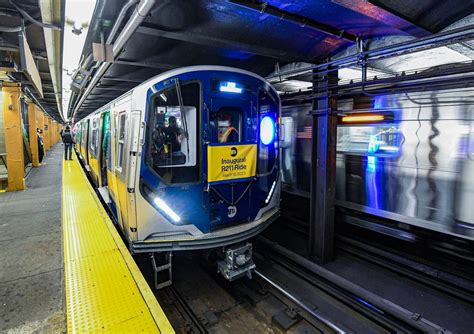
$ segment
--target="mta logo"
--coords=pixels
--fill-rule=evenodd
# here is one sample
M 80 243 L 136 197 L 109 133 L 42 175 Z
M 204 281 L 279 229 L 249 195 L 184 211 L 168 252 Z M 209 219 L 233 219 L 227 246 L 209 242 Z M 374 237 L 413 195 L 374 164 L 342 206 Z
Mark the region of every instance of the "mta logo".
M 229 206 L 227 209 L 227 215 L 229 218 L 233 218 L 236 214 L 237 212 L 237 208 L 234 206 Z

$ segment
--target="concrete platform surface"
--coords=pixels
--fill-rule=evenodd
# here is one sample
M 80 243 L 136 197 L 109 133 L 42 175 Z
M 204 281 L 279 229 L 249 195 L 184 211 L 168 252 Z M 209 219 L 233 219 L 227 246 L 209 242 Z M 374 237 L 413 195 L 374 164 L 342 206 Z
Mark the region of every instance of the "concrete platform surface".
M 62 163 L 63 147 L 58 142 L 47 154 L 40 168 L 34 168 L 30 173 L 27 179 L 27 190 L 19 192 L 10 192 L 0 193 L 0 333 L 59 333 L 66 332 L 64 281 L 62 251 L 61 205 Z

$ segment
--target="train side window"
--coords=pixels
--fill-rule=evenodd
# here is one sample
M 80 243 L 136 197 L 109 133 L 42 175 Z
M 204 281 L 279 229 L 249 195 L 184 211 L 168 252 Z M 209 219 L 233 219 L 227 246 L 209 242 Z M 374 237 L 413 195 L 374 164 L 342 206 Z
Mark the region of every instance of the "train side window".
M 117 141 L 117 145 L 116 164 L 115 163 L 116 167 L 117 168 L 121 170 L 123 161 L 123 154 L 125 142 L 126 120 L 126 115 L 127 114 L 123 113 L 119 115 L 119 129 Z
M 92 125 L 91 137 L 91 141 L 89 146 L 91 151 L 94 156 L 97 156 L 98 141 L 99 133 L 98 124 L 97 120 L 93 120 Z
M 401 146 L 405 139 L 402 133 L 397 125 L 385 124 L 375 124 L 370 125 L 338 126 L 337 133 L 337 152 L 342 153 L 360 155 L 372 155 L 382 157 L 395 157 L 399 155 Z
M 199 139 L 199 119 L 198 114 L 200 103 L 200 86 L 198 82 L 190 82 L 172 86 L 156 94 L 153 98 L 149 124 L 147 164 L 167 183 L 191 183 L 199 180 L 199 151 L 198 147 Z

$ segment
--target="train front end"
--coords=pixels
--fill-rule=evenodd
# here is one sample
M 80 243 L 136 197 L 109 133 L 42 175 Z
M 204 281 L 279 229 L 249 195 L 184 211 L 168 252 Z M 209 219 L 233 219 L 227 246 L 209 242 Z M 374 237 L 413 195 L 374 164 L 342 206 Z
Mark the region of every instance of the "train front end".
M 280 155 L 279 138 L 280 100 L 276 91 L 261 77 L 246 71 L 223 67 L 209 66 L 199 66 L 172 71 L 151 83 L 143 93 L 146 97 L 145 130 L 138 174 L 140 189 L 136 202 L 136 240 L 132 240 L 131 247 L 133 252 L 151 252 L 204 249 L 238 244 L 240 248 L 232 250 L 246 255 L 252 249 L 242 243 L 259 233 L 278 217 L 280 196 Z

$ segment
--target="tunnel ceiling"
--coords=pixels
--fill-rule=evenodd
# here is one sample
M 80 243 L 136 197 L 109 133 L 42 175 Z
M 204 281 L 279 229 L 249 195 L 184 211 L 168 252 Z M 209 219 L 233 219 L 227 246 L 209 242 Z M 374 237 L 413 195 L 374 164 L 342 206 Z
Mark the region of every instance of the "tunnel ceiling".
M 49 60 L 45 40 L 44 29 L 40 26 L 33 24 L 27 20 L 24 21 L 25 26 L 26 38 L 37 66 L 41 79 L 43 95 L 42 99 L 32 87 L 30 82 L 23 76 L 18 74 L 13 77 L 21 82 L 23 86 L 30 87 L 33 94 L 47 113 L 57 121 L 62 122 L 62 116 L 59 109 L 50 69 L 49 62 L 61 62 L 61 56 L 56 60 Z M 16 27 L 21 25 L 22 21 L 22 14 L 11 4 L 13 3 L 26 12 L 36 20 L 42 22 L 40 4 L 40 0 L 0 0 L 0 26 L 5 27 Z M 0 61 L 3 61 L 18 57 L 19 41 L 18 32 L 5 32 L 0 29 Z M 61 7 L 64 8 L 64 0 L 55 1 L 55 7 L 61 12 Z M 57 52 L 62 55 L 62 42 L 57 47 Z M 64 12 L 60 21 L 64 22 Z M 55 64 L 60 68 L 60 64 Z M 60 88 L 57 88 L 60 92 Z
M 372 39 L 389 36 L 423 37 L 438 32 L 458 20 L 474 12 L 474 2 L 462 0 L 441 1 L 433 0 L 414 1 L 410 0 L 322 0 L 316 1 L 298 0 L 292 1 L 272 0 L 265 3 L 251 0 L 174 1 L 170 0 L 157 0 L 157 4 L 126 45 L 124 51 L 115 61 L 75 114 L 76 121 L 152 76 L 177 67 L 193 65 L 224 65 L 246 69 L 264 76 L 274 71 L 277 64 L 282 65 L 293 62 L 318 63 L 354 44 L 355 38 Z M 106 39 L 114 22 L 126 1 L 120 0 L 98 0 L 83 52 L 84 58 L 91 54 L 92 42 L 99 42 L 101 29 Z M 71 101 L 69 112 L 70 116 L 78 99 L 77 95 Z M 122 27 L 133 12 L 131 8 L 126 15 Z

